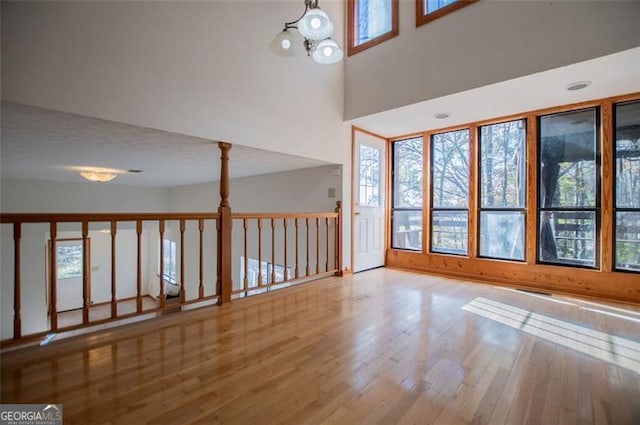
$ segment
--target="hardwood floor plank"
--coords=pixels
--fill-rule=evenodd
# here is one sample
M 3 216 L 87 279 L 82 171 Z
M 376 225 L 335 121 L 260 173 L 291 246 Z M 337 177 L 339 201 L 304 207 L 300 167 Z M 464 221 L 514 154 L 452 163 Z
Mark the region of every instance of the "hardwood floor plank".
M 63 403 L 65 424 L 302 424 L 306 425 L 337 424 L 446 424 L 606 424 L 637 425 L 640 421 L 640 370 L 633 369 L 640 360 L 640 326 L 631 319 L 640 317 L 640 308 L 561 297 L 534 296 L 504 288 L 394 270 L 380 269 L 341 278 L 330 278 L 232 302 L 229 306 L 204 308 L 82 336 L 65 339 L 60 336 L 49 345 L 0 353 L 1 403 Z

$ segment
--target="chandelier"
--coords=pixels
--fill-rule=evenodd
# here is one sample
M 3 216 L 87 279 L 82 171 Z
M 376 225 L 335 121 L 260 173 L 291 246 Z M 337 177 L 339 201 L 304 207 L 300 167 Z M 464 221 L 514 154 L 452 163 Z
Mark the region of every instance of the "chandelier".
M 327 14 L 318 7 L 318 0 L 304 0 L 305 9 L 301 17 L 294 21 L 289 22 L 285 22 L 283 30 L 277 34 L 271 43 L 271 50 L 278 55 L 288 57 L 296 55 L 299 49 L 300 41 L 296 33 L 290 30 L 296 29 L 304 38 L 302 44 L 308 56 L 312 58 L 315 62 L 322 64 L 331 64 L 339 62 L 343 57 L 343 52 L 339 45 L 334 41 L 330 39 L 334 31 L 334 25 Z

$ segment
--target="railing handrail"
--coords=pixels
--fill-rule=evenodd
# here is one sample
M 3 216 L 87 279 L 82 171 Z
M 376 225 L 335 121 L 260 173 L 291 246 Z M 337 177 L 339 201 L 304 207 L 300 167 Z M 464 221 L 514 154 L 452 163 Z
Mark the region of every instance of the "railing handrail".
M 31 223 L 72 222 L 99 222 L 122 221 L 128 222 L 141 220 L 143 221 L 166 220 L 190 220 L 201 219 L 210 220 L 219 218 L 219 213 L 215 212 L 191 213 L 162 213 L 154 212 L 152 213 L 0 213 L 0 223 L 4 224 L 11 223 Z
M 337 218 L 339 213 L 333 212 L 312 212 L 290 213 L 274 212 L 276 213 L 265 212 L 267 213 L 259 212 L 253 213 L 239 212 L 241 213 L 232 212 L 232 218 L 235 219 L 274 219 L 291 219 L 322 218 Z
M 162 220 L 179 220 L 184 219 L 188 220 L 201 219 L 218 219 L 220 214 L 216 212 L 188 213 L 160 212 L 138 213 L 124 213 L 120 212 L 110 213 L 75 213 L 0 213 L 0 223 L 22 223 L 81 222 L 85 221 L 92 222 L 129 221 L 134 221 L 141 220 L 145 221 Z M 260 218 L 267 219 L 286 219 L 327 218 L 336 218 L 339 214 L 335 212 L 302 212 L 296 213 L 274 212 L 232 212 L 232 219 L 256 219 Z

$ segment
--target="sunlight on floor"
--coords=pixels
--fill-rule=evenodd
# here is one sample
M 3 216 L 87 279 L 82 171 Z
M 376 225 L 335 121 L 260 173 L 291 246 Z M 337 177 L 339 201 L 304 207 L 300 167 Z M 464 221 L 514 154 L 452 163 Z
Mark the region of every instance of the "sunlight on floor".
M 640 374 L 640 343 L 606 333 L 526 310 L 503 303 L 479 297 L 466 304 L 462 309 L 506 325 L 542 339 L 549 341 L 619 366 L 634 372 Z

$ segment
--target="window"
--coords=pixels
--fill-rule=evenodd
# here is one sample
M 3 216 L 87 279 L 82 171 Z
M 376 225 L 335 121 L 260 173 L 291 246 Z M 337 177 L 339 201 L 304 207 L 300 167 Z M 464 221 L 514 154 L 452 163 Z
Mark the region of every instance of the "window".
M 164 269 L 162 274 L 164 279 L 168 280 L 169 282 L 173 283 L 177 282 L 176 267 L 176 242 L 168 239 L 163 239 L 163 263 Z
M 423 184 L 423 139 L 419 137 L 410 139 L 393 142 L 393 171 L 392 240 L 392 248 L 422 251 L 422 226 Z
M 615 266 L 616 270 L 634 271 L 640 271 L 640 101 L 617 104 L 615 110 L 615 200 L 614 204 L 615 216 Z
M 526 123 L 523 119 L 509 122 L 484 126 L 479 130 L 480 150 L 480 233 L 479 256 L 515 260 L 524 260 L 526 197 Z
M 367 49 L 398 35 L 398 0 L 348 0 L 348 56 Z
M 473 3 L 478 0 L 416 0 L 416 26 L 420 26 L 438 18 L 448 14 Z
M 364 144 L 360 144 L 360 168 L 359 172 L 360 176 L 359 181 L 359 205 L 364 206 L 380 206 L 380 183 L 379 179 L 380 175 L 380 150 Z
M 82 264 L 83 260 L 83 249 L 82 240 L 77 241 L 61 241 L 56 244 L 57 279 L 59 280 L 63 279 L 82 278 L 83 274 L 83 268 Z
M 539 119 L 539 176 L 538 199 L 539 223 L 539 247 L 538 258 L 540 262 L 583 266 L 590 267 L 597 267 L 599 204 L 599 187 L 598 116 L 596 107 L 586 110 L 542 116 Z
M 433 135 L 431 139 L 431 171 L 432 193 L 431 224 L 431 252 L 458 254 L 464 255 L 468 253 L 469 173 L 469 129 L 460 130 Z

